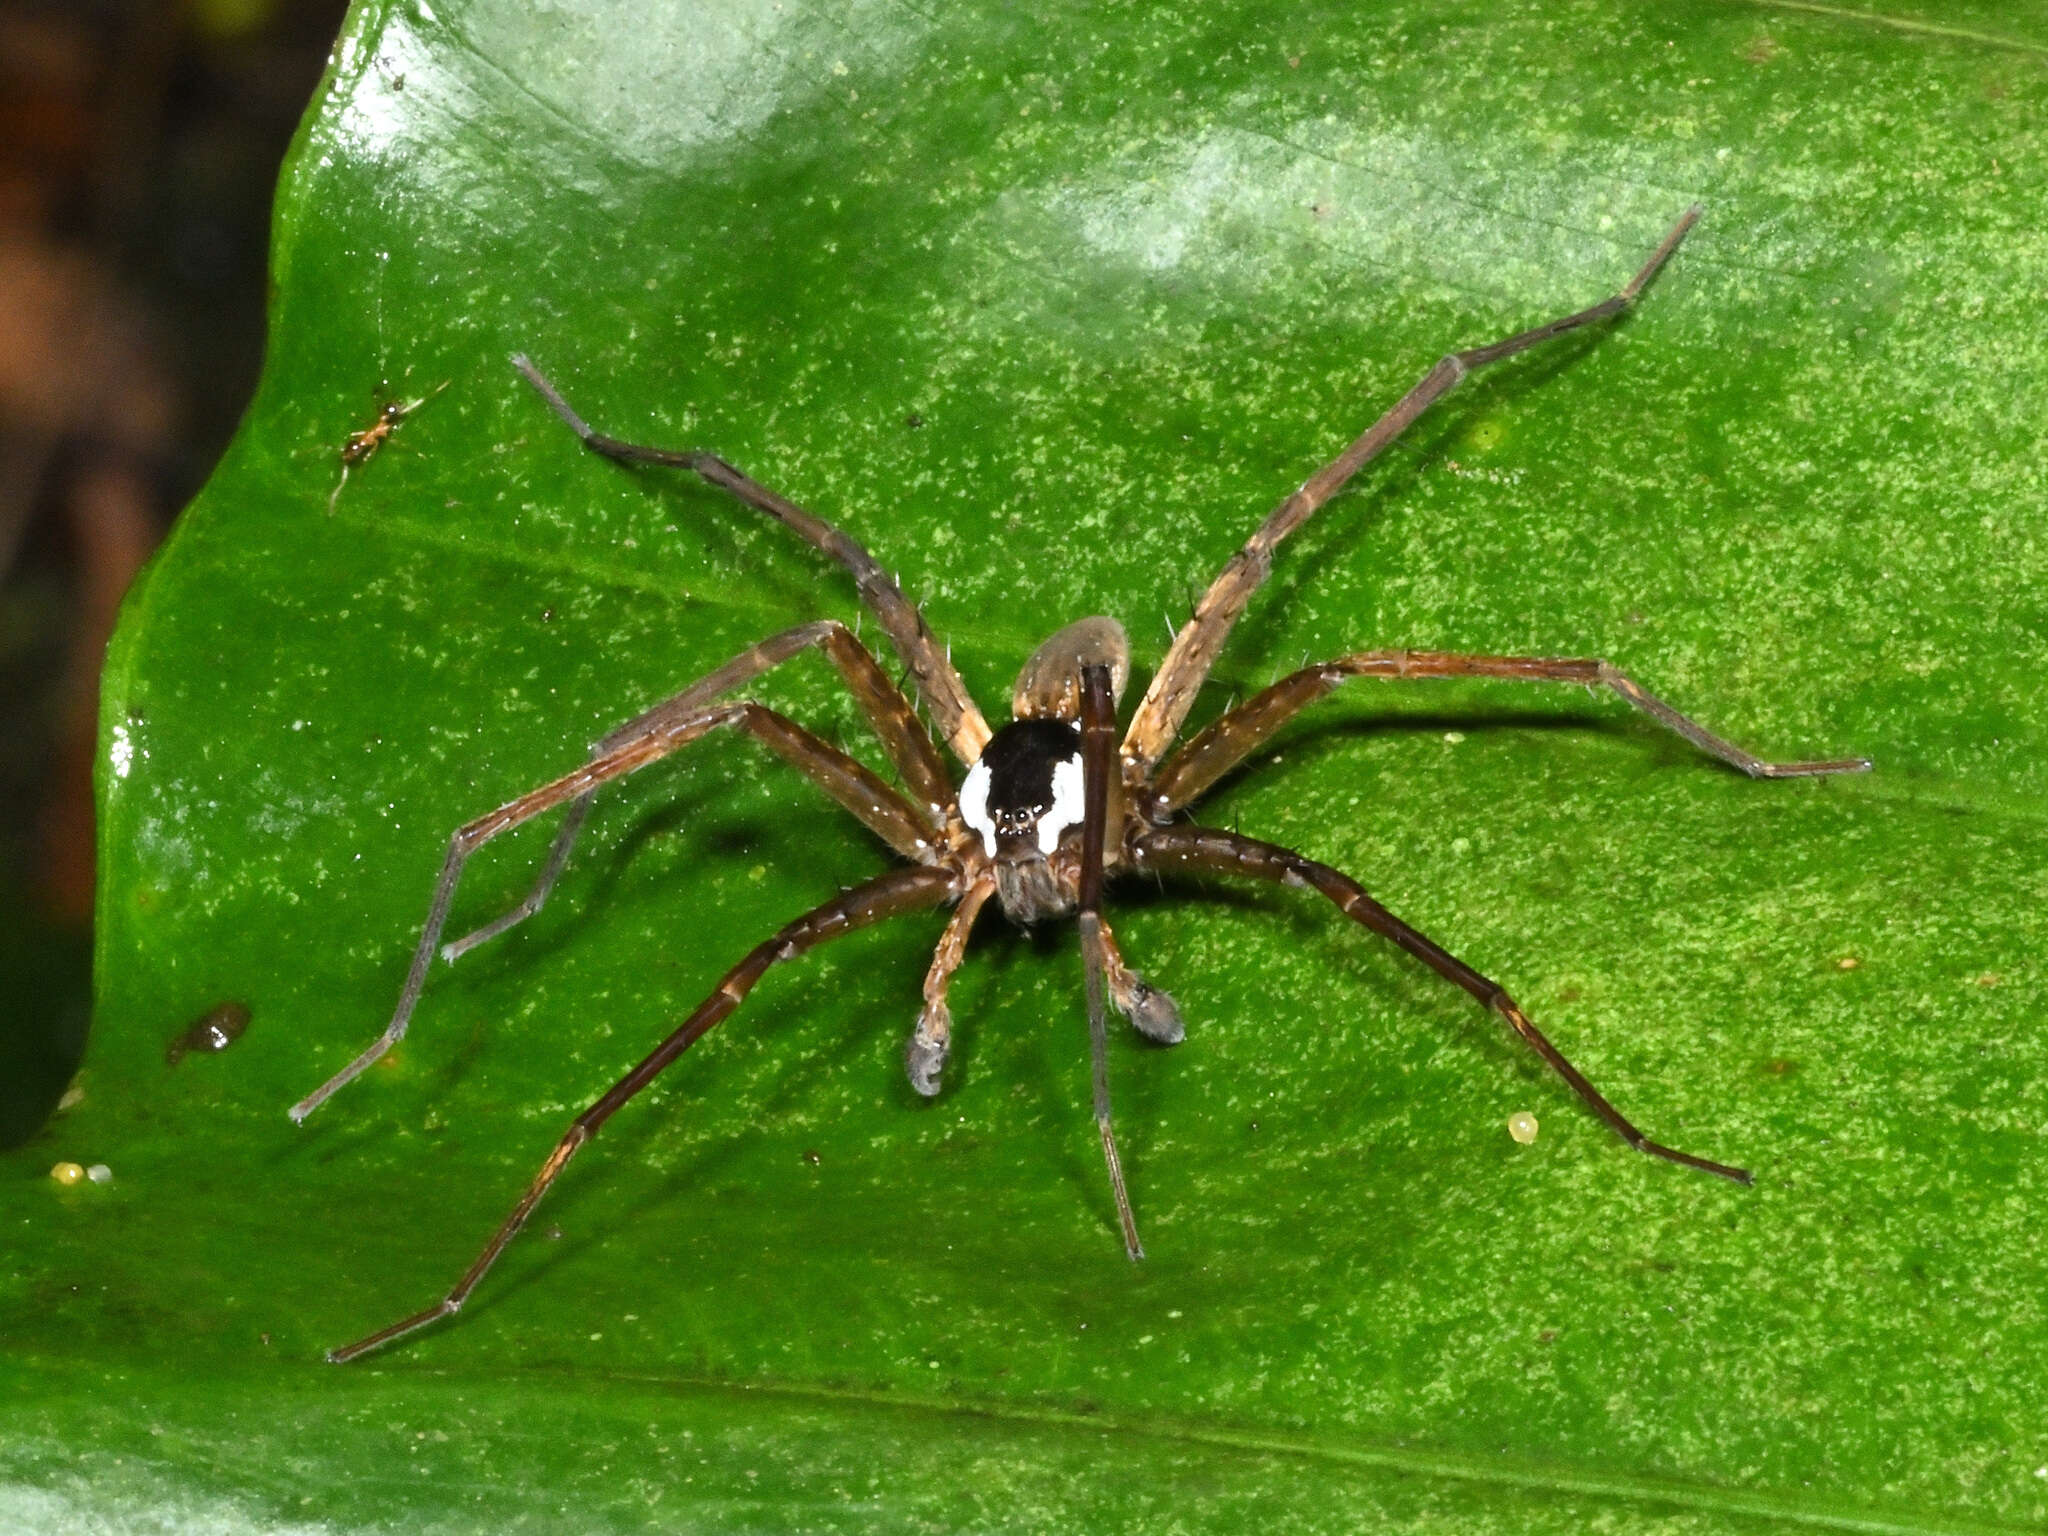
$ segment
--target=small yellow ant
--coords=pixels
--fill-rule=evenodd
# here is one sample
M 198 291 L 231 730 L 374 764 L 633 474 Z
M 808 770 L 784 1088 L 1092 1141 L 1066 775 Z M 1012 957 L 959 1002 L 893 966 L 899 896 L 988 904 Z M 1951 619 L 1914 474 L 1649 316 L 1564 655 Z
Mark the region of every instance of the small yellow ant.
M 379 410 L 370 426 L 349 436 L 340 450 L 341 474 L 326 507 L 331 516 L 352 468 L 369 460 L 410 415 L 447 388 L 450 381 L 445 381 L 426 395 L 407 401 L 387 401 Z

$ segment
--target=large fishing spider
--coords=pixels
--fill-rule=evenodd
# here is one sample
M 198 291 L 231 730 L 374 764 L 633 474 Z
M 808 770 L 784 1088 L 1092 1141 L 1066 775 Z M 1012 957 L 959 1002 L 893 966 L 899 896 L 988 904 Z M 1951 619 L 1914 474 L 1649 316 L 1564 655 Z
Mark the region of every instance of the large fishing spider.
M 1130 872 L 1240 876 L 1313 889 L 1493 1009 L 1634 1149 L 1746 1184 L 1749 1173 L 1647 1139 L 1537 1029 L 1506 991 L 1388 911 L 1345 874 L 1288 849 L 1176 817 L 1306 706 L 1352 678 L 1499 678 L 1604 686 L 1707 753 L 1759 779 L 1864 771 L 1868 760 L 1768 763 L 1700 727 L 1602 660 L 1364 651 L 1295 672 L 1223 715 L 1166 756 L 1233 625 L 1268 573 L 1275 548 L 1429 407 L 1475 369 L 1625 311 L 1699 218 L 1689 208 L 1627 286 L 1598 305 L 1486 346 L 1444 356 L 1387 414 L 1277 506 L 1216 577 L 1171 645 L 1120 742 L 1114 736 L 1130 655 L 1123 628 L 1109 617 L 1084 618 L 1052 635 L 1029 659 L 1013 687 L 1013 722 L 993 732 L 918 610 L 858 542 L 707 452 L 675 452 L 618 441 L 594 431 L 526 356 L 512 362 L 588 448 L 618 461 L 685 468 L 783 524 L 846 568 L 910 673 L 917 697 L 966 773 L 958 788 L 913 706 L 847 626 L 827 619 L 773 635 L 602 739 L 583 765 L 455 831 L 393 1019 L 378 1040 L 290 1112 L 299 1121 L 386 1052 L 407 1030 L 466 860 L 487 840 L 565 803 L 569 809 L 535 887 L 514 909 L 439 950 L 450 961 L 538 911 L 561 873 L 597 789 L 724 727 L 746 731 L 815 783 L 908 862 L 810 910 L 752 949 L 656 1049 L 578 1116 L 476 1260 L 440 1302 L 328 1354 L 345 1362 L 458 1310 L 567 1163 L 612 1115 L 733 1010 L 768 969 L 844 932 L 905 913 L 954 904 L 923 985 L 925 1005 L 907 1044 L 907 1074 L 919 1095 L 936 1094 L 950 1044 L 949 986 L 974 923 L 991 895 L 1019 925 L 1076 914 L 1086 972 L 1095 1118 L 1128 1256 L 1143 1257 L 1113 1135 L 1105 1056 L 1105 995 L 1147 1039 L 1170 1045 L 1184 1036 L 1177 1005 L 1128 968 L 1099 906 L 1105 877 Z M 815 646 L 837 667 L 902 782 L 900 791 L 854 759 L 763 704 L 725 697 L 785 661 Z

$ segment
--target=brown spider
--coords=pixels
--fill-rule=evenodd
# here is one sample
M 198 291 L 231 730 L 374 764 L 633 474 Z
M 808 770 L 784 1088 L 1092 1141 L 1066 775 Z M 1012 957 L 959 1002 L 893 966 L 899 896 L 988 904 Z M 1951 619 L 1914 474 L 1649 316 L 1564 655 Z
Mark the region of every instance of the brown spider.
M 1184 1035 L 1176 1004 L 1128 969 L 1099 907 L 1105 875 L 1176 870 L 1311 887 L 1499 1013 L 1599 1116 L 1637 1150 L 1747 1184 L 1749 1172 L 1649 1141 L 1551 1044 L 1503 989 L 1389 912 L 1346 875 L 1285 848 L 1175 818 L 1308 704 L 1353 678 L 1498 678 L 1603 685 L 1712 756 L 1761 779 L 1865 771 L 1868 760 L 1768 763 L 1706 731 L 1603 661 L 1380 650 L 1356 653 L 1293 673 L 1230 711 L 1165 756 L 1237 618 L 1269 572 L 1274 548 L 1469 371 L 1626 310 L 1698 220 L 1690 208 L 1621 292 L 1592 307 L 1493 344 L 1444 357 L 1380 420 L 1276 507 L 1215 579 L 1174 641 L 1118 746 L 1115 719 L 1130 665 L 1127 639 L 1115 619 L 1085 618 L 1052 635 L 1026 663 L 1012 692 L 1013 722 L 992 732 L 918 610 L 856 541 L 706 452 L 674 452 L 621 442 L 593 431 L 524 355 L 512 361 L 587 447 L 615 460 L 685 468 L 787 526 L 845 567 L 902 659 L 939 736 L 967 771 L 958 789 L 915 709 L 852 632 L 835 620 L 805 624 L 770 637 L 602 739 L 583 766 L 462 827 L 454 834 L 392 1022 L 366 1051 L 290 1111 L 300 1121 L 383 1054 L 407 1029 L 467 858 L 486 840 L 566 803 L 570 808 L 534 889 L 511 911 L 439 950 L 450 961 L 538 911 L 562 871 L 596 790 L 723 727 L 745 730 L 815 783 L 909 862 L 801 915 L 747 954 L 673 1033 L 577 1118 L 476 1260 L 441 1301 L 327 1355 L 345 1362 L 458 1310 L 570 1159 L 616 1111 L 737 1007 L 766 970 L 844 932 L 905 913 L 954 904 L 924 983 L 925 1005 L 907 1045 L 906 1070 L 920 1095 L 935 1095 L 950 1043 L 947 990 L 977 916 L 992 895 L 1019 925 L 1076 914 L 1086 969 L 1095 1115 L 1125 1245 L 1133 1261 L 1143 1256 L 1113 1137 L 1105 1059 L 1105 995 L 1146 1038 L 1171 1045 Z M 902 781 L 901 793 L 858 761 L 755 701 L 718 701 L 810 647 L 820 648 L 841 674 Z

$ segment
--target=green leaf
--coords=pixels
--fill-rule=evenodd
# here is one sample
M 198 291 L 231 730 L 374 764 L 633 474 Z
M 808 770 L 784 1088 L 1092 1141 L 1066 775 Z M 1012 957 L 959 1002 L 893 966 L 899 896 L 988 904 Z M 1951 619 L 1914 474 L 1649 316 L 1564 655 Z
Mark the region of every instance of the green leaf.
M 1030 8 L 419 0 L 358 6 L 286 172 L 278 210 L 272 355 L 242 435 L 131 599 L 107 669 L 97 1013 L 82 1102 L 1 1162 L 0 1524 L 35 1529 L 1491 1530 L 2027 1529 L 2048 1520 L 2041 991 L 2047 775 L 2042 174 L 2048 25 L 2035 10 L 1591 3 Z M 1611 293 L 1693 200 L 1707 216 L 1633 317 L 1474 378 L 1285 547 L 1196 716 L 1300 662 L 1372 645 L 1607 657 L 1709 725 L 1773 755 L 1870 753 L 1865 780 L 1752 784 L 1608 699 L 1509 685 L 1358 685 L 1306 718 L 1201 812 L 1326 858 L 1512 990 L 1559 1046 L 1652 1135 L 1757 1169 L 1748 1191 L 1633 1155 L 1472 1001 L 1300 892 L 1121 887 L 1110 910 L 1127 954 L 1183 1001 L 1187 1043 L 1112 1050 L 1120 1127 L 1150 1260 L 1122 1258 L 1090 1121 L 1081 980 L 1071 935 L 984 925 L 954 993 L 961 1039 L 943 1097 L 918 1103 L 899 1066 L 938 918 L 893 922 L 791 966 L 605 1129 L 457 1319 L 352 1368 L 319 1357 L 453 1283 L 565 1126 L 777 924 L 888 865 L 875 840 L 744 742 L 711 741 L 610 794 L 546 911 L 433 980 L 405 1045 L 301 1128 L 283 1113 L 382 1027 L 452 828 L 577 763 L 587 741 L 773 629 L 856 611 L 851 581 L 781 530 L 692 481 L 588 456 L 506 363 L 529 351 L 605 431 L 716 452 L 856 533 L 916 594 L 987 706 L 1041 634 L 1093 610 L 1123 617 L 1147 673 L 1188 604 L 1258 517 L 1442 355 Z M 488 847 L 457 901 L 457 931 L 519 898 L 551 835 L 539 824 Z M 816 662 L 797 663 L 763 696 L 873 758 L 856 714 Z M 378 385 L 421 406 L 336 491 L 342 442 L 374 419 Z M 231 1050 L 164 1062 L 168 1041 L 225 1000 L 253 1015 Z M 111 1184 L 55 1185 L 57 1159 L 110 1165 Z

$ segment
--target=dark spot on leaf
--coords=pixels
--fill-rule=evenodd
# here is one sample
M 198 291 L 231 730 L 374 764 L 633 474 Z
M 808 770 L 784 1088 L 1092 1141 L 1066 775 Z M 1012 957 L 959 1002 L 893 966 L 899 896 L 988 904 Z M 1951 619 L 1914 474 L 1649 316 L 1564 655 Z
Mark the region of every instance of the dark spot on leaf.
M 252 1013 L 246 1004 L 228 1000 L 214 1007 L 173 1038 L 165 1048 L 165 1061 L 168 1066 L 174 1066 L 187 1054 L 192 1052 L 217 1053 L 226 1049 L 242 1036 L 250 1021 Z

